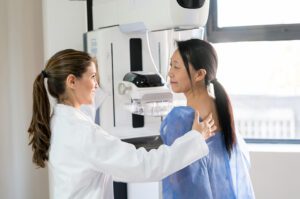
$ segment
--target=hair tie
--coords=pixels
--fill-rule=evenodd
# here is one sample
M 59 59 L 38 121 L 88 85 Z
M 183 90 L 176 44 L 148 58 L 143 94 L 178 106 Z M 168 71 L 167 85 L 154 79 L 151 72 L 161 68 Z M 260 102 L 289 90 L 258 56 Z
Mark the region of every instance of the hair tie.
M 43 70 L 42 69 L 41 74 L 43 78 L 48 78 L 48 75 L 45 70 Z
M 211 83 L 216 83 L 218 81 L 216 77 L 215 79 L 211 80 Z

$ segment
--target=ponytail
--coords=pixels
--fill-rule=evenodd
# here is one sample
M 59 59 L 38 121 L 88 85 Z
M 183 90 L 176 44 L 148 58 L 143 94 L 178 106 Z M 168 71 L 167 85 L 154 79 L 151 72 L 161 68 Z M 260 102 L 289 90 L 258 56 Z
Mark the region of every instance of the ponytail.
M 219 118 L 220 127 L 222 127 L 225 144 L 226 149 L 229 155 L 231 155 L 231 151 L 233 147 L 233 145 L 236 141 L 235 135 L 234 120 L 231 102 L 225 90 L 221 84 L 216 79 L 210 82 L 213 83 L 214 87 L 215 99 L 217 111 Z
M 43 72 L 37 76 L 34 82 L 33 89 L 33 106 L 32 119 L 28 131 L 30 140 L 29 145 L 32 145 L 33 155 L 32 161 L 38 166 L 43 168 L 45 167 L 45 163 L 48 159 L 48 152 L 50 144 L 50 139 L 51 135 L 50 128 L 50 105 L 46 89 L 44 83 L 44 77 L 47 76 Z

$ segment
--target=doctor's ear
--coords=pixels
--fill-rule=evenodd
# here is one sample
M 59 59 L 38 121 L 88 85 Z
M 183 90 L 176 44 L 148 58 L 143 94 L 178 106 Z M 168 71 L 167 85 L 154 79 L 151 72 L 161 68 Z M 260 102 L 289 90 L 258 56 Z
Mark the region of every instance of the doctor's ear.
M 74 89 L 75 87 L 76 78 L 73 74 L 69 74 L 66 79 L 66 84 L 67 88 L 71 88 Z
M 204 69 L 200 69 L 196 71 L 194 77 L 196 82 L 204 80 L 206 75 L 206 70 Z

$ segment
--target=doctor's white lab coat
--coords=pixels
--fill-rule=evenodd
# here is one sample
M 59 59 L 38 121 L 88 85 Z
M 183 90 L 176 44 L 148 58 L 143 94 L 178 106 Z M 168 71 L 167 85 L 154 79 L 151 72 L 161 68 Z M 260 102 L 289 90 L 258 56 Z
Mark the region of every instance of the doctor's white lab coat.
M 161 146 L 156 150 L 152 150 L 148 153 L 144 148 L 136 149 L 133 145 L 126 143 L 104 131 L 101 127 L 92 122 L 86 115 L 79 110 L 69 106 L 57 104 L 54 109 L 53 115 L 51 119 L 51 143 L 49 153 L 49 159 L 48 163 L 49 171 L 50 198 L 55 199 L 113 199 L 113 185 L 112 180 L 126 182 L 158 181 L 176 171 L 181 169 L 202 157 L 208 154 L 208 148 L 202 135 L 196 131 L 192 131 L 177 139 L 172 146 Z

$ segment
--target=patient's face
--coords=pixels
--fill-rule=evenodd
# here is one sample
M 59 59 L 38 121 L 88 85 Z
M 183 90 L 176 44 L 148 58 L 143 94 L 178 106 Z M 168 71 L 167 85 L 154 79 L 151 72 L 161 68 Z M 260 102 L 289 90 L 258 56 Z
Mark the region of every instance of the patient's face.
M 185 93 L 191 90 L 191 82 L 189 78 L 188 74 L 181 56 L 178 50 L 176 50 L 173 54 L 171 58 L 170 68 L 168 74 L 168 75 L 170 79 L 170 84 L 173 91 L 173 92 L 178 93 Z

